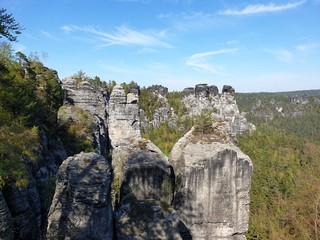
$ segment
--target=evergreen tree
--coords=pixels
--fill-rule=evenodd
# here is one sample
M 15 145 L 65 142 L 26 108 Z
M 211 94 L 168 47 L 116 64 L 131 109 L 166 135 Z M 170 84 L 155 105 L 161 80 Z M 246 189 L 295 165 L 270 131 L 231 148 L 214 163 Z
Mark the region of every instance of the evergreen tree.
M 10 41 L 17 41 L 17 36 L 15 35 L 21 34 L 21 32 L 23 29 L 15 20 L 11 14 L 6 13 L 6 9 L 1 8 L 0 11 L 0 38 L 2 38 L 2 36 L 6 38 Z

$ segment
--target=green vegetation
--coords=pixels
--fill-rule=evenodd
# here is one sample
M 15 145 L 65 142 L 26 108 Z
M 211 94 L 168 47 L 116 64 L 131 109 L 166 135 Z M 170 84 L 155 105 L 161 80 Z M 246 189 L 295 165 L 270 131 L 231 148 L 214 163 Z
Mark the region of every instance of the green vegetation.
M 237 95 L 237 101 L 241 109 L 249 111 L 259 99 L 261 103 L 257 109 L 248 113 L 248 119 L 257 126 L 257 131 L 247 136 L 238 137 L 240 148 L 251 157 L 254 167 L 251 192 L 250 217 L 250 224 L 246 239 L 319 239 L 320 216 L 319 212 L 320 202 L 320 126 L 320 116 L 319 91 L 308 91 L 306 92 L 280 93 L 266 93 L 244 94 Z M 309 94 L 309 102 L 304 104 L 296 104 L 290 103 L 290 97 L 296 95 Z M 281 106 L 284 110 L 284 116 L 275 111 L 276 106 Z
M 160 99 L 155 94 L 151 92 L 146 88 L 145 87 L 140 90 L 139 104 L 140 110 L 141 108 L 144 112 L 145 117 L 146 116 L 148 120 L 152 120 L 156 110 L 162 106 Z
M 55 71 L 49 69 L 35 58 L 30 58 L 19 52 L 14 55 L 9 43 L 2 42 L 0 45 L 0 140 L 0 187 L 6 184 L 21 186 L 25 186 L 29 180 L 24 160 L 29 159 L 36 161 L 39 150 L 40 141 L 38 132 L 42 129 L 52 136 L 56 136 L 57 123 L 57 113 L 58 109 L 62 103 L 62 91 Z
M 0 11 L 0 38 L 2 38 L 2 36 L 6 38 L 10 41 L 17 41 L 17 36 L 15 35 L 21 34 L 21 32 L 23 29 L 15 20 L 11 14 L 6 13 L 6 9 L 1 8 Z
M 95 125 L 94 124 L 94 120 L 92 116 L 86 111 L 82 109 L 75 106 L 69 107 L 62 106 L 59 110 L 58 116 L 59 114 L 60 125 L 58 130 L 60 135 L 64 137 L 61 139 L 69 155 L 73 155 L 82 151 L 91 152 L 89 151 L 94 151 L 94 147 L 92 145 L 91 135 L 94 130 Z M 69 120 L 70 116 L 72 119 L 71 121 Z
M 168 157 L 175 143 L 186 133 L 190 130 L 193 125 L 193 121 L 190 117 L 186 117 L 181 119 L 177 122 L 177 127 L 171 129 L 168 123 L 169 122 L 160 123 L 158 127 L 152 127 L 145 129 L 143 129 L 143 137 L 150 140 L 156 145 L 157 145 Z
M 186 108 L 183 102 L 182 103 L 183 96 L 181 92 L 169 92 L 167 95 L 168 102 L 170 107 L 173 109 L 174 113 L 180 117 L 182 117 L 186 112 Z

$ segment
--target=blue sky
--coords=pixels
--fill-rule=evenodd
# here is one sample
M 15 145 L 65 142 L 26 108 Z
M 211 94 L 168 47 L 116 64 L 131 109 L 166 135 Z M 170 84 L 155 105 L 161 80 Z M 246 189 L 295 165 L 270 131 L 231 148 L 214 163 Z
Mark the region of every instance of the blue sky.
M 225 83 L 233 86 L 238 92 L 283 91 L 309 89 L 320 89 L 320 0 L 249 0 L 243 1 L 225 0 L 55 0 L 0 0 L 0 7 L 7 9 L 25 29 L 19 37 L 19 42 L 13 44 L 14 49 L 19 50 L 28 55 L 32 52 L 46 53 L 47 57 L 42 60 L 49 67 L 57 70 L 61 79 L 82 70 L 91 77 L 98 76 L 104 81 L 115 80 L 120 83 L 133 80 L 144 86 L 159 84 L 169 87 L 169 90 L 181 90 L 199 83 L 216 84 L 220 90 Z

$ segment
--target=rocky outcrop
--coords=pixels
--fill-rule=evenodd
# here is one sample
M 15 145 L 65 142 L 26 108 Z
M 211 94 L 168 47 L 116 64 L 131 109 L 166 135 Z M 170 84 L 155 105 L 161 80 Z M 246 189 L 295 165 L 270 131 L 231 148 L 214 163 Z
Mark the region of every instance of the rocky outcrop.
M 83 153 L 83 152 L 72 157 L 67 158 L 60 167 L 57 176 L 56 189 L 48 217 L 47 239 L 99 239 L 112 240 L 113 236 L 113 231 L 112 208 L 110 200 L 110 193 L 112 177 L 112 170 L 110 165 L 104 157 L 95 153 Z
M 32 180 L 29 185 L 26 187 L 21 188 L 9 186 L 5 186 L 2 191 L 5 201 L 10 212 L 8 216 L 10 220 L 10 216 L 11 214 L 11 219 L 7 224 L 11 223 L 12 224 L 9 228 L 13 230 L 14 239 L 37 239 L 40 237 L 41 215 L 41 206 L 39 194 Z
M 101 118 L 105 118 L 105 114 L 106 114 L 105 110 L 106 100 L 106 90 L 101 88 L 95 89 L 90 83 L 86 81 L 78 82 L 72 77 L 66 77 L 62 82 L 62 87 L 65 92 L 65 104 L 74 105 L 79 107 L 87 111 L 93 115 L 97 115 L 101 117 Z
M 65 92 L 65 97 L 64 104 L 61 109 L 60 107 L 58 119 L 60 124 L 64 124 L 69 121 L 70 122 L 74 121 L 77 122 L 83 116 L 78 116 L 77 113 L 80 112 L 76 109 L 81 109 L 84 111 L 88 112 L 91 116 L 92 127 L 90 127 L 92 131 L 90 136 L 92 144 L 96 150 L 96 152 L 104 156 L 107 156 L 109 142 L 107 130 L 107 111 L 106 107 L 108 98 L 108 94 L 106 89 L 100 88 L 94 88 L 88 81 L 78 82 L 71 77 L 66 77 L 62 82 L 62 87 Z
M 250 158 L 241 152 L 232 142 L 223 132 L 219 133 L 220 137 L 215 137 L 209 134 L 197 134 L 192 130 L 182 137 L 174 147 L 168 160 L 175 170 L 176 188 L 174 204 L 182 220 L 190 230 L 194 240 L 225 239 L 245 239 L 243 233 L 248 230 L 249 208 L 249 191 L 251 182 L 252 164 Z
M 192 117 L 195 117 L 200 114 L 204 111 L 208 112 L 212 112 L 212 114 L 215 119 L 219 119 L 228 122 L 230 129 L 233 134 L 241 134 L 255 130 L 255 126 L 247 121 L 244 113 L 240 113 L 235 98 L 235 89 L 228 85 L 223 86 L 222 92 L 220 96 L 219 96 L 217 87 L 213 85 L 209 86 L 206 84 L 199 84 L 194 88 L 187 88 L 183 90 L 184 97 L 183 101 L 187 109 L 188 115 Z
M 144 139 L 139 139 L 126 147 L 114 149 L 112 161 L 115 166 L 115 175 L 119 176 L 120 186 L 120 202 L 124 202 L 127 197 L 132 197 L 137 200 L 152 199 L 160 202 L 161 201 L 165 202 L 170 205 L 173 197 L 173 172 L 168 162 L 167 157 L 163 154 L 159 148 L 154 145 L 151 141 Z
M 0 191 L 0 239 L 5 239 L 12 240 L 14 236 L 13 234 L 13 230 L 12 217 L 7 205 L 7 204 L 3 196 L 2 191 Z
M 177 227 L 178 219 L 170 206 L 173 199 L 173 190 L 174 174 L 166 156 L 151 141 L 144 139 L 140 139 L 127 146 L 114 149 L 112 158 L 115 165 L 115 179 L 117 183 L 119 194 L 116 215 L 116 225 L 117 239 L 173 239 L 174 236 L 179 236 L 179 232 Z
M 108 119 L 109 137 L 113 148 L 123 145 L 127 145 L 135 139 L 141 138 L 140 122 L 139 115 L 138 94 L 133 92 L 126 95 L 125 90 L 120 85 L 116 85 L 111 93 L 108 105 Z
M 179 219 L 177 212 L 171 208 L 165 207 L 165 208 L 158 205 L 152 201 L 145 200 L 143 201 L 132 201 L 129 203 L 122 205 L 116 213 L 115 216 L 116 221 L 117 237 L 118 240 L 131 240 L 135 239 L 139 240 L 146 239 L 161 239 L 182 240 L 193 239 L 184 237 L 182 236 L 190 234 L 184 227 L 183 223 Z
M 168 88 L 161 85 L 153 85 L 147 88 L 148 90 L 148 91 L 152 92 L 158 96 L 162 97 L 166 97 L 168 93 Z

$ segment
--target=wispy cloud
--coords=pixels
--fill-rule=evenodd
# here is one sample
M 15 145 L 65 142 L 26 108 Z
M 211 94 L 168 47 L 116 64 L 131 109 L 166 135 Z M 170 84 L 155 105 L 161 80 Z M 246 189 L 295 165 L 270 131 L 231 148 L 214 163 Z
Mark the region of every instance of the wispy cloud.
M 177 29 L 181 31 L 199 30 L 199 29 L 217 26 L 223 26 L 225 21 L 219 17 L 214 14 L 207 13 L 201 12 L 194 12 L 190 13 L 182 12 L 180 13 L 164 13 L 157 15 L 157 18 L 164 21 L 168 21 Z
M 48 38 L 52 40 L 56 40 L 54 41 L 60 40 L 52 35 L 54 34 L 51 34 L 51 33 L 47 31 L 41 30 L 41 34 Z
M 233 48 L 229 49 L 222 49 L 217 51 L 213 51 L 198 53 L 191 55 L 186 61 L 186 65 L 191 67 L 196 70 L 202 71 L 206 71 L 218 74 L 224 74 L 223 71 L 223 66 L 219 65 L 214 65 L 206 61 L 208 57 L 212 56 L 217 55 L 235 52 L 239 51 L 240 50 L 236 48 Z
M 265 4 L 257 4 L 249 5 L 244 8 L 239 10 L 233 9 L 229 9 L 221 11 L 218 12 L 219 15 L 232 15 L 236 16 L 249 15 L 265 13 L 279 12 L 299 7 L 301 5 L 302 5 L 307 2 L 307 0 L 303 0 L 301 1 L 296 2 L 292 2 L 285 4 L 281 5 L 277 5 L 273 3 Z
M 98 47 L 103 47 L 115 45 L 120 45 L 124 46 L 135 45 L 145 47 L 173 48 L 173 46 L 161 39 L 166 39 L 167 35 L 165 30 L 159 31 L 152 30 L 142 31 L 137 31 L 129 28 L 125 26 L 118 27 L 115 32 L 111 33 L 105 32 L 92 26 L 84 26 L 82 27 L 74 25 L 66 25 L 60 28 L 68 34 L 77 31 L 83 32 L 88 34 L 92 34 L 92 37 L 97 38 L 101 43 Z
M 303 44 L 295 46 L 295 49 L 299 51 L 299 52 L 303 52 L 304 53 L 313 51 L 320 48 L 320 44 L 316 43 L 311 43 L 307 44 Z
M 290 51 L 285 49 L 265 49 L 264 51 L 271 54 L 275 56 L 279 61 L 287 63 L 291 63 L 292 62 L 294 58 L 294 54 Z

